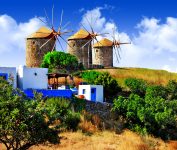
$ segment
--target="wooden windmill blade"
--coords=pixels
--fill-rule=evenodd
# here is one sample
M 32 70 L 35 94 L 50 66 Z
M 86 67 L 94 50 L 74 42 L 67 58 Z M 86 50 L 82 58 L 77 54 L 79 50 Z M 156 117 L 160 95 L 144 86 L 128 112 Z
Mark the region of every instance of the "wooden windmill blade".
M 117 43 L 115 35 L 115 29 L 116 31 L 115 27 L 115 25 L 112 30 L 113 30 L 113 36 L 112 34 L 113 42 L 113 49 L 115 53 L 117 62 L 119 63 L 120 62 L 119 59 L 121 59 L 120 53 L 119 52 L 119 48 L 118 48 L 116 43 Z
M 115 54 L 117 63 L 119 63 L 119 58 L 117 54 L 116 50 L 113 46 L 113 50 Z
M 51 11 L 52 15 L 52 20 L 50 24 L 50 20 L 47 14 L 47 11 L 44 9 L 47 22 L 48 23 L 44 22 L 41 18 L 40 20 L 45 23 L 45 24 L 50 25 L 51 32 L 52 36 L 51 38 L 41 45 L 40 49 L 50 42 L 53 38 L 55 40 L 55 44 L 54 44 L 55 46 L 57 41 L 58 42 L 62 50 L 63 50 L 63 49 L 60 39 L 64 40 L 67 44 L 68 45 L 69 45 L 66 41 L 63 36 L 74 31 L 68 30 L 62 31 L 62 27 L 63 17 L 63 9 L 61 13 L 59 26 L 57 30 L 55 29 L 54 24 L 54 4 Z M 67 22 L 63 28 L 64 29 L 68 24 Z M 51 51 L 53 51 L 54 48 L 53 47 Z M 43 32 L 41 33 L 46 34 L 48 33 L 44 33 Z
M 115 25 L 112 30 L 113 30 L 112 39 L 113 37 L 113 46 L 116 56 L 117 61 L 119 61 L 121 58 L 121 51 L 122 53 L 121 45 L 126 44 L 130 44 L 130 42 L 120 42 L 120 36 L 118 32 L 118 39 L 116 39 L 115 34 L 116 29 L 115 27 Z
M 60 18 L 60 22 L 58 30 L 58 32 L 61 30 L 63 18 L 63 10 L 62 10 Z
M 63 46 L 62 45 L 58 38 L 56 38 L 63 52 L 64 52 Z
M 113 29 L 113 36 L 112 34 L 113 42 L 113 50 L 115 54 L 117 63 L 121 62 L 118 60 L 122 58 L 120 58 L 119 49 L 118 51 L 116 46 L 115 42 L 116 44 L 115 31 L 115 26 Z
M 97 33 L 95 32 L 93 27 L 91 23 L 90 22 L 86 16 L 86 20 L 91 30 L 91 32 L 87 30 L 85 26 L 81 23 L 81 25 L 87 32 L 88 33 L 91 40 L 89 40 L 93 43 L 91 44 L 94 45 L 94 40 L 99 43 L 102 44 L 98 41 L 97 36 L 101 36 L 106 34 L 110 34 L 108 33 Z M 88 44 L 90 43 L 88 41 L 88 43 L 83 45 L 82 47 L 84 47 Z M 92 21 L 92 18 L 91 19 Z
M 70 23 L 69 20 L 63 27 L 63 31 Z
M 43 47 L 55 37 L 54 34 L 52 37 L 40 46 L 40 49 Z
M 52 30 L 54 27 L 54 6 L 53 4 L 52 11 Z
M 51 29 L 52 25 L 48 16 L 47 13 L 46 9 L 44 7 L 45 16 L 47 20 L 48 25 Z
M 87 44 L 85 44 L 81 47 L 82 49 L 88 44 L 92 41 L 92 39 L 87 42 L 85 43 Z

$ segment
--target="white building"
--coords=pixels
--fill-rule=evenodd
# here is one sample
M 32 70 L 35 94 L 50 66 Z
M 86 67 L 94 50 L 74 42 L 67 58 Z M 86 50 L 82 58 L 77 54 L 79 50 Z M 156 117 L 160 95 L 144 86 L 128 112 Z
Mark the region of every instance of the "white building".
M 32 89 L 47 89 L 48 87 L 48 75 L 47 77 L 48 72 L 48 68 L 29 68 L 25 66 L 19 66 L 19 67 L 17 71 L 18 84 L 18 88 L 23 89 L 21 90 Z
M 103 86 L 101 85 L 79 85 L 79 90 L 78 95 L 84 95 L 85 99 L 88 100 L 92 101 L 103 102 L 104 97 L 103 96 Z
M 0 67 L 0 77 L 2 77 L 6 80 L 11 84 L 12 84 L 14 88 L 17 88 L 17 72 L 15 67 Z

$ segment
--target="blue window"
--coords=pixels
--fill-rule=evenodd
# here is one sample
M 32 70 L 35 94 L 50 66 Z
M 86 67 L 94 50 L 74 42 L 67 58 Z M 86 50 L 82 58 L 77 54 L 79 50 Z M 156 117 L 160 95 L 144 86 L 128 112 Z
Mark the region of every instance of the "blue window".
M 86 93 L 86 89 L 83 89 L 82 94 L 85 94 Z
M 1 77 L 6 80 L 8 80 L 8 74 L 6 73 L 0 73 L 0 77 Z

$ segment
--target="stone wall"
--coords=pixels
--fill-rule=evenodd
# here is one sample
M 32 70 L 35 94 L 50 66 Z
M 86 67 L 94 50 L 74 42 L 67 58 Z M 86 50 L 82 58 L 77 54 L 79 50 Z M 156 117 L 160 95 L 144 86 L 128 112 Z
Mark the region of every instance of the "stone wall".
M 113 48 L 111 47 L 97 47 L 93 49 L 94 53 L 93 51 L 93 64 L 96 65 L 100 65 L 106 67 L 112 67 L 113 65 Z
M 120 118 L 115 112 L 111 111 L 111 110 L 113 106 L 113 104 L 109 103 L 102 103 L 98 102 L 86 101 L 86 112 L 90 113 L 94 115 L 98 115 L 98 116 L 101 120 L 102 127 L 105 129 L 109 129 L 114 130 L 118 133 L 122 131 L 123 127 L 123 120 L 120 120 Z
M 28 38 L 30 39 L 26 39 L 26 66 L 29 67 L 40 67 L 41 64 L 43 59 L 43 56 L 47 53 L 51 51 L 55 43 L 55 39 L 50 40 L 47 44 L 40 49 L 41 46 L 48 40 L 50 39 L 38 38 L 36 39 L 32 38 Z
M 75 39 L 71 40 L 68 40 L 67 51 L 69 53 L 77 57 L 79 62 L 82 62 L 85 68 L 89 68 L 89 67 L 92 63 L 92 55 L 91 42 L 90 42 L 87 44 L 86 43 L 89 41 L 89 38 L 88 40 L 86 39 Z M 86 44 L 86 45 L 87 46 L 83 46 L 85 45 Z

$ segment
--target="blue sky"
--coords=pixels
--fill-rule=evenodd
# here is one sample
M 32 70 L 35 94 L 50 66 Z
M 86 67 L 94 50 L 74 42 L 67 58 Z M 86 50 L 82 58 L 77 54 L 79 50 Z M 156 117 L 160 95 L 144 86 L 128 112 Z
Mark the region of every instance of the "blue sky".
M 68 0 L 42 0 L 32 0 L 28 1 L 16 0 L 11 1 L 5 0 L 0 0 L 0 35 L 1 33 L 0 42 L 0 66 L 12 66 L 25 65 L 25 37 L 39 28 L 43 24 L 35 17 L 38 16 L 44 17 L 44 7 L 47 11 L 49 16 L 51 15 L 51 10 L 53 3 L 55 7 L 54 12 L 54 22 L 55 26 L 58 26 L 62 8 L 64 11 L 64 18 L 63 22 L 65 23 L 70 20 L 71 24 L 67 28 L 76 31 L 80 28 L 81 21 L 86 27 L 87 24 L 84 18 L 86 17 L 93 16 L 98 19 L 95 25 L 94 24 L 95 31 L 100 31 L 111 32 L 114 25 L 116 28 L 116 36 L 120 36 L 121 41 L 132 41 L 131 45 L 122 46 L 122 50 L 121 54 L 122 58 L 119 64 L 114 60 L 114 65 L 122 67 L 142 67 L 160 69 L 176 72 L 177 70 L 177 17 L 177 0 L 101 0 L 103 1 L 97 0 L 74 0 L 76 1 Z

